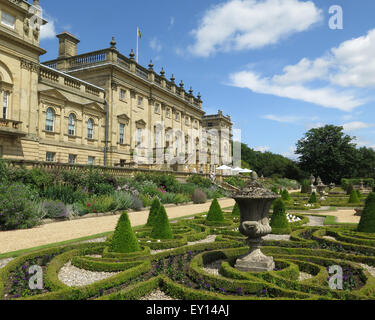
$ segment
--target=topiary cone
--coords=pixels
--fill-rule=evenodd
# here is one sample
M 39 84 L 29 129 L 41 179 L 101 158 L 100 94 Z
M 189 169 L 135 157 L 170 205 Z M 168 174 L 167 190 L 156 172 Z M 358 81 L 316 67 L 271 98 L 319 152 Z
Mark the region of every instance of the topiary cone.
M 136 252 L 141 250 L 137 239 L 133 231 L 127 212 L 124 212 L 119 219 L 110 245 L 110 251 L 118 253 L 127 253 Z
M 235 216 L 240 216 L 240 210 L 238 205 L 237 202 L 236 203 L 232 211 L 232 215 Z
M 358 229 L 356 229 L 360 232 L 371 233 L 375 233 L 375 193 L 370 193 L 366 200 L 364 209 L 362 213 L 360 223 L 359 221 Z
M 350 196 L 349 201 L 350 204 L 356 204 L 360 203 L 360 199 L 358 197 L 357 191 L 353 190 Z
M 273 212 L 273 213 L 271 217 L 271 221 L 270 224 L 274 233 L 277 234 L 288 234 L 291 232 L 291 228 L 287 218 L 286 213 L 285 205 L 281 198 L 274 201 Z
M 147 223 L 146 225 L 150 227 L 153 227 L 155 222 L 155 219 L 159 211 L 161 205 L 159 199 L 157 198 L 155 198 L 152 203 L 149 214 Z
M 313 192 L 310 197 L 309 202 L 310 204 L 317 203 L 317 199 L 316 194 L 317 193 Z
M 159 209 L 159 211 L 156 217 L 155 216 L 154 225 L 151 234 L 151 238 L 156 239 L 173 239 L 173 235 L 172 231 L 166 211 L 163 205 L 161 205 Z
M 207 217 L 207 221 L 221 222 L 225 220 L 224 217 L 222 210 L 216 198 L 212 201 Z

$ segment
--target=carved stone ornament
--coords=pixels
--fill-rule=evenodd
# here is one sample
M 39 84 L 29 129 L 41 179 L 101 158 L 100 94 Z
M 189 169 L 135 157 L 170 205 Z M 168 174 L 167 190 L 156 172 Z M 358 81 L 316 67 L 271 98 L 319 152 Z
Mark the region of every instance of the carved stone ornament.
M 25 59 L 21 59 L 20 61 L 21 67 L 22 69 L 26 69 L 26 70 L 38 73 L 40 68 L 39 64 L 33 62 Z

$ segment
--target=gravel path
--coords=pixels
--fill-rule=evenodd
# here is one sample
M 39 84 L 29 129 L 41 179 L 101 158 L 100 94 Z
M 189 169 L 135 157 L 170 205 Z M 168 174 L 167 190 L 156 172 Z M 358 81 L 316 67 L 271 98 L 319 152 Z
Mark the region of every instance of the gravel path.
M 217 236 L 215 235 L 210 235 L 205 239 L 193 242 L 188 242 L 187 246 L 198 244 L 206 243 L 210 243 L 215 242 Z M 171 251 L 175 249 L 176 248 L 172 248 L 172 249 L 152 250 L 151 249 L 151 254 L 154 255 L 158 253 L 169 251 Z
M 0 260 L 0 269 L 5 267 L 10 261 L 14 260 L 14 258 L 6 258 L 8 259 L 4 259 Z
M 365 269 L 374 277 L 375 277 L 375 267 L 360 263 L 359 265 Z
M 263 236 L 263 240 L 268 240 L 285 241 L 290 241 L 291 236 L 289 235 L 278 235 L 270 234 L 268 235 L 264 237 Z
M 217 276 L 221 275 L 219 273 L 220 267 L 221 269 L 221 264 L 223 260 L 218 260 L 214 262 L 206 265 L 205 266 L 202 270 L 213 275 Z
M 88 285 L 101 280 L 106 279 L 119 273 L 97 272 L 88 271 L 86 270 L 77 268 L 71 264 L 71 262 L 66 263 L 60 270 L 58 276 L 59 280 L 63 283 L 70 287 L 79 287 L 83 286 Z
M 85 219 L 66 221 L 47 224 L 32 229 L 8 231 L 0 232 L 0 254 L 55 243 L 94 235 L 115 230 L 119 215 L 110 215 L 112 216 L 96 217 Z M 176 219 L 208 211 L 211 204 L 212 203 L 208 202 L 204 204 L 177 206 L 166 208 L 167 213 L 170 219 Z M 145 210 L 138 212 L 130 212 L 129 217 L 133 227 L 143 225 L 147 223 L 149 211 Z M 221 207 L 227 207 L 234 206 L 235 202 L 233 199 L 224 199 L 219 201 Z
M 300 272 L 298 281 L 302 281 L 313 278 L 314 276 L 310 274 L 302 272 Z
M 140 299 L 142 301 L 169 301 L 178 300 L 171 297 L 167 295 L 159 289 L 156 290 L 152 292 L 148 295 Z
M 305 224 L 305 226 L 324 226 L 325 217 L 308 216 L 306 217 L 310 220 L 309 223 Z

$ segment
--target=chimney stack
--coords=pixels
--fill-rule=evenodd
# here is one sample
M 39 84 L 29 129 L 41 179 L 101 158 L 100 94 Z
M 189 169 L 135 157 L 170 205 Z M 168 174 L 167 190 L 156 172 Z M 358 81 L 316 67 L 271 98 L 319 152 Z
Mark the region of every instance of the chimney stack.
M 66 58 L 70 57 L 78 55 L 77 54 L 77 46 L 80 41 L 80 40 L 75 37 L 71 34 L 65 31 L 64 32 L 56 36 L 59 40 L 59 54 L 58 58 Z

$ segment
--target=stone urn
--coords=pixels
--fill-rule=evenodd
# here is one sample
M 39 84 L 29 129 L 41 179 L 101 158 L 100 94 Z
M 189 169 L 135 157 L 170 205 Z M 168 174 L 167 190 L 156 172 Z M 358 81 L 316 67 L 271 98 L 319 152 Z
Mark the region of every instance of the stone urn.
M 325 186 L 321 179 L 322 178 L 318 177 L 317 182 L 317 188 L 316 186 L 318 193 L 321 195 L 319 196 L 323 196 L 325 194 L 326 184 Z
M 275 268 L 275 264 L 273 258 L 264 255 L 260 249 L 263 243 L 263 237 L 271 233 L 272 229 L 269 222 L 269 211 L 273 200 L 282 197 L 264 188 L 261 184 L 254 180 L 243 189 L 233 195 L 233 197 L 239 206 L 240 212 L 240 224 L 239 231 L 248 238 L 246 241 L 250 248 L 249 253 L 237 260 L 236 263 L 235 268 L 241 271 L 250 272 L 261 272 L 270 271 Z

